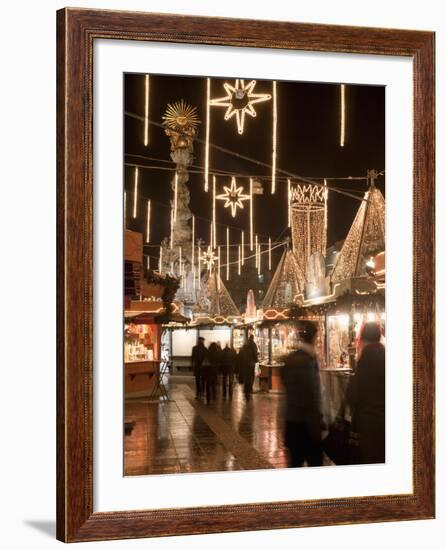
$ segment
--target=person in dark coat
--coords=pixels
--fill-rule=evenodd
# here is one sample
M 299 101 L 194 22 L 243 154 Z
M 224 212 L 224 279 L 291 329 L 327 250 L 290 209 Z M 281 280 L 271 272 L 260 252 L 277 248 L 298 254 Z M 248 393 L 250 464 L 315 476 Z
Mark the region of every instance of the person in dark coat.
M 240 372 L 240 379 L 244 387 L 244 394 L 247 401 L 251 399 L 253 391 L 253 386 L 255 375 L 255 365 L 258 361 L 258 351 L 257 346 L 254 340 L 254 336 L 251 334 L 248 339 L 248 341 L 244 344 L 240 350 L 238 360 Z
M 368 322 L 364 326 L 359 336 L 359 347 L 360 353 L 355 373 L 350 382 L 348 390 L 348 399 L 352 413 L 352 431 L 358 434 L 360 460 L 362 464 L 381 463 L 385 462 L 385 348 L 381 341 L 381 328 L 376 322 Z
M 206 369 L 206 399 L 208 403 L 215 400 L 216 396 L 216 390 L 218 374 L 220 366 L 221 356 L 221 349 L 216 342 L 212 342 L 209 346 L 208 353 L 209 364 Z
M 301 340 L 296 350 L 290 353 L 284 360 L 284 365 L 281 369 L 281 375 L 286 394 L 285 431 L 285 444 L 289 451 L 291 467 L 302 467 L 306 461 L 308 466 L 322 466 L 321 425 L 320 384 L 318 363 L 314 346 L 317 330 L 316 325 L 310 321 L 300 321 L 297 327 L 300 334 Z
M 207 350 L 204 344 L 204 338 L 199 336 L 198 342 L 192 349 L 192 363 L 193 373 L 195 377 L 196 389 L 196 398 L 198 399 L 203 395 L 205 375 L 204 371 L 205 367 L 203 364 L 206 358 Z
M 223 398 L 226 398 L 229 391 L 229 397 L 232 398 L 233 392 L 233 381 L 237 358 L 237 355 L 234 349 L 230 347 L 227 342 L 225 347 L 221 353 L 221 361 L 222 383 Z

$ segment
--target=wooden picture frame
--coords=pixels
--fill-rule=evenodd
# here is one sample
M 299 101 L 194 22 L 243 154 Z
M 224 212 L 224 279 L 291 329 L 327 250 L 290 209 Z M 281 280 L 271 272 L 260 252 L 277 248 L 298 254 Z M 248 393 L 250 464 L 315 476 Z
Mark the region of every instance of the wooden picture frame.
M 222 532 L 381 521 L 432 518 L 435 510 L 434 407 L 434 33 L 414 31 L 216 18 L 66 8 L 57 12 L 57 538 L 66 542 Z M 93 151 L 92 142 L 93 44 L 96 39 L 151 41 L 348 53 L 407 56 L 413 59 L 414 129 L 413 143 L 414 181 L 413 237 L 414 241 L 413 290 L 413 493 L 409 494 L 217 506 L 162 510 L 124 510 L 120 512 L 93 512 L 93 302 Z

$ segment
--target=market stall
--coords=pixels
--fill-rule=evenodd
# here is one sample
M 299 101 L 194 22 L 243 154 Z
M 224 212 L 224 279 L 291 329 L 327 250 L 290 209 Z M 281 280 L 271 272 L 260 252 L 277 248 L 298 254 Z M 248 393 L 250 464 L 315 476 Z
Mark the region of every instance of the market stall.
M 143 313 L 127 311 L 125 319 L 124 334 L 124 388 L 126 396 L 131 396 L 136 397 L 144 395 L 152 395 L 157 388 L 161 361 L 161 327 L 155 322 L 156 316 L 149 313 Z

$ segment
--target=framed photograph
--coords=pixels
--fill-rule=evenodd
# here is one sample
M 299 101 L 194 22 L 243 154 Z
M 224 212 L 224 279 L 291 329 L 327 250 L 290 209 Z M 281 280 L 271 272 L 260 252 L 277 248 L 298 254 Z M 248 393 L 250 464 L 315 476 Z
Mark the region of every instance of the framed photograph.
M 427 32 L 65 8 L 57 13 L 58 286 L 57 411 L 57 538 L 69 542 L 431 518 L 435 517 L 434 391 L 434 33 Z

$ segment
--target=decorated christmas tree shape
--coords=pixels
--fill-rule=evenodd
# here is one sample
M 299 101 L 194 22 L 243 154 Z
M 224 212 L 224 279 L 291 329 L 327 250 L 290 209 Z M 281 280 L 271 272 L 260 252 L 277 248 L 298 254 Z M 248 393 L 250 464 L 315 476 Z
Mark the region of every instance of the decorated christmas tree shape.
M 220 320 L 232 320 L 233 318 L 240 317 L 240 313 L 231 296 L 216 270 L 208 271 L 208 276 L 204 280 L 197 298 L 197 308 L 199 313 L 195 316 L 198 318 L 205 316 L 211 319 Z
M 262 304 L 262 310 L 287 308 L 294 300 L 296 296 L 304 292 L 305 279 L 303 271 L 300 267 L 295 255 L 291 249 L 287 248 L 284 252 L 278 265 Z
M 366 263 L 369 258 L 379 252 L 385 250 L 385 201 L 381 192 L 373 184 L 365 194 L 364 199 L 357 213 L 346 239 L 338 256 L 331 277 L 332 282 L 336 283 L 346 279 L 365 275 L 366 271 Z

